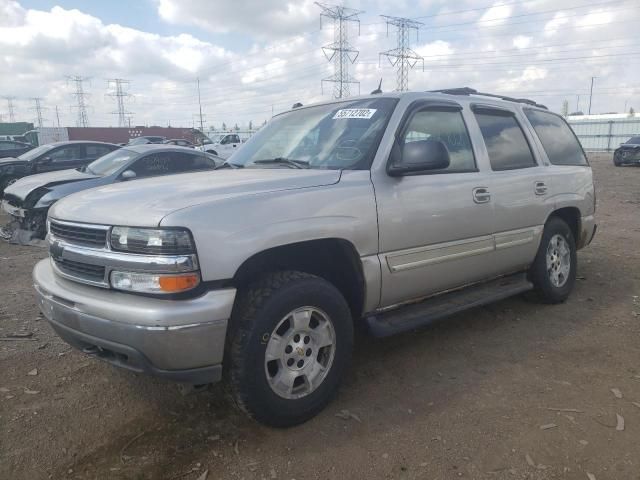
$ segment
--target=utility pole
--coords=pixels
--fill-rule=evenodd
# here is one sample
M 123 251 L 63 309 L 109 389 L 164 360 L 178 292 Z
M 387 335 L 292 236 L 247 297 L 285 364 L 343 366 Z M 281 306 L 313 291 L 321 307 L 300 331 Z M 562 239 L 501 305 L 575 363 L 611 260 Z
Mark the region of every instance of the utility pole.
M 204 123 L 202 109 L 200 88 L 199 77 L 197 77 L 197 88 L 198 94 L 199 112 L 200 130 L 204 135 Z
M 593 91 L 594 79 L 598 77 L 592 77 L 591 78 L 591 85 L 589 99 L 589 104 L 588 113 L 590 116 L 591 112 L 592 98 Z
M 577 94 L 576 107 L 576 112 L 580 111 L 579 110 L 579 104 L 580 98 L 580 94 Z
M 131 81 L 117 78 L 107 80 L 107 89 L 114 89 L 106 95 L 115 99 L 117 104 L 117 111 L 110 113 L 118 115 L 118 127 L 128 127 L 132 112 L 127 111 L 125 107 L 125 99 L 134 97 L 124 89 L 130 84 Z
M 387 29 L 387 36 L 389 31 L 389 26 L 396 26 L 397 48 L 379 53 L 379 59 L 382 55 L 387 57 L 392 66 L 397 67 L 397 91 L 408 91 L 408 73 L 419 61 L 422 62 L 422 68 L 424 72 L 424 58 L 410 48 L 410 34 L 411 30 L 416 30 L 416 39 L 418 36 L 418 32 L 423 23 L 413 20 L 407 18 L 395 17 L 383 15 L 382 17 L 386 19 Z
M 56 105 L 55 108 L 56 117 L 57 127 L 59 130 L 60 126 L 60 118 L 59 114 L 58 105 Z
M 16 97 L 11 96 L 6 96 L 2 97 L 7 101 L 7 106 L 9 122 L 14 124 L 15 120 L 15 113 L 13 100 L 14 102 L 15 98 Z
M 322 47 L 322 51 L 329 62 L 333 61 L 334 65 L 334 74 L 327 78 L 321 80 L 321 89 L 325 82 L 329 82 L 334 83 L 333 94 L 334 98 L 341 98 L 350 96 L 350 84 L 358 84 L 359 89 L 359 82 L 349 74 L 349 64 L 354 64 L 360 51 L 354 49 L 349 42 L 349 34 L 348 29 L 349 23 L 357 23 L 358 27 L 358 35 L 360 32 L 360 22 L 357 16 L 364 12 L 340 6 L 323 4 L 324 3 L 315 2 L 322 10 L 320 17 L 320 26 L 322 29 L 322 19 L 323 17 L 333 20 L 334 28 L 334 42 Z
M 76 97 L 77 105 L 76 105 L 78 117 L 77 120 L 78 127 L 89 127 L 89 122 L 87 112 L 87 105 L 85 100 L 90 94 L 85 93 L 83 87 L 83 82 L 88 80 L 88 77 L 76 76 L 68 76 L 67 80 L 75 84 L 75 90 L 72 96 Z
M 36 114 L 36 124 L 37 128 L 42 128 L 43 126 L 43 120 L 42 113 L 43 107 L 41 106 L 41 102 L 42 98 L 40 97 L 34 97 L 30 99 L 34 102 L 34 107 L 32 107 L 32 110 L 35 110 Z

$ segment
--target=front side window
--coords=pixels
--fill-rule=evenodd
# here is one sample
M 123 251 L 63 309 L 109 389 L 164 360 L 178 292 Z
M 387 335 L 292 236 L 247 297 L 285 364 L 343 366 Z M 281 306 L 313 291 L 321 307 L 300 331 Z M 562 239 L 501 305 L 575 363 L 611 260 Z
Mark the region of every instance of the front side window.
M 423 140 L 434 140 L 441 141 L 448 148 L 450 159 L 450 164 L 448 168 L 440 170 L 433 170 L 428 173 L 454 173 L 476 171 L 475 161 L 468 132 L 460 111 L 452 111 L 422 110 L 413 115 L 400 142 L 405 143 Z
M 536 163 L 523 131 L 512 113 L 495 110 L 475 110 L 475 115 L 485 142 L 492 170 L 497 171 L 534 167 Z
M 104 145 L 86 145 L 86 157 L 89 159 L 96 159 L 112 151 L 111 147 Z
M 274 118 L 249 139 L 228 161 L 229 165 L 250 168 L 303 168 L 326 169 L 369 169 L 389 119 L 397 103 L 397 99 L 389 98 L 374 98 L 346 101 L 302 108 L 287 112 Z
M 79 145 L 69 146 L 60 148 L 55 150 L 49 154 L 50 157 L 54 163 L 62 163 L 70 161 L 78 160 L 83 158 L 83 154 L 82 152 L 83 146 Z
M 525 109 L 525 114 L 535 131 L 540 140 L 550 162 L 555 165 L 587 165 L 587 161 L 578 141 L 573 132 L 563 119 L 553 114 L 536 110 Z

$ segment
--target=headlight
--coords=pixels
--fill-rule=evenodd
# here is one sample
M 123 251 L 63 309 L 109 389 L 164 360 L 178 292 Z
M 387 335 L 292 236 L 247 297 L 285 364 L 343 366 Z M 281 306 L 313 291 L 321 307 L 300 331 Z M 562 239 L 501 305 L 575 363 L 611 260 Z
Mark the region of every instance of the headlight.
M 184 229 L 157 229 L 122 227 L 113 227 L 110 236 L 111 246 L 112 250 L 133 253 L 159 255 L 185 255 L 195 253 L 194 245 L 189 232 Z
M 112 271 L 110 277 L 111 286 L 115 289 L 134 292 L 157 294 L 163 294 L 180 293 L 195 288 L 200 282 L 200 278 L 197 273 L 179 274 L 154 274 L 114 271 Z

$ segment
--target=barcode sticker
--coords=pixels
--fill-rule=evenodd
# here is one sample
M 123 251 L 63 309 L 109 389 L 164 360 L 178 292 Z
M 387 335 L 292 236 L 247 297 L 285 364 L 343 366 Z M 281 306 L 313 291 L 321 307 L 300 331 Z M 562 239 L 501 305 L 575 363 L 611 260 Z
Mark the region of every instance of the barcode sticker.
M 336 112 L 333 119 L 370 119 L 375 113 L 378 109 L 372 109 L 363 108 L 359 109 L 341 109 Z

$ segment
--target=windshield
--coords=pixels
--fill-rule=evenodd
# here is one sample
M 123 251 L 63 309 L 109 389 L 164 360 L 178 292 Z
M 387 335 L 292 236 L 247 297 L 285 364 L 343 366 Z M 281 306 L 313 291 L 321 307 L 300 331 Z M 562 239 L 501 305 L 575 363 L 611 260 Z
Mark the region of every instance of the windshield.
M 55 145 L 50 144 L 46 145 L 43 145 L 35 148 L 17 157 L 22 160 L 28 161 L 32 160 L 55 147 Z
M 99 158 L 87 166 L 86 170 L 88 173 L 100 176 L 107 176 L 113 174 L 126 164 L 137 155 L 137 153 L 123 148 L 118 150 L 113 151 Z
M 627 144 L 640 144 L 640 136 L 633 136 L 635 137 L 631 137 L 626 143 Z
M 230 158 L 229 164 L 239 167 L 268 168 L 360 169 L 368 169 L 371 164 L 384 130 L 398 99 L 386 98 L 361 99 L 303 108 L 285 113 L 276 117 L 251 138 L 241 149 Z

